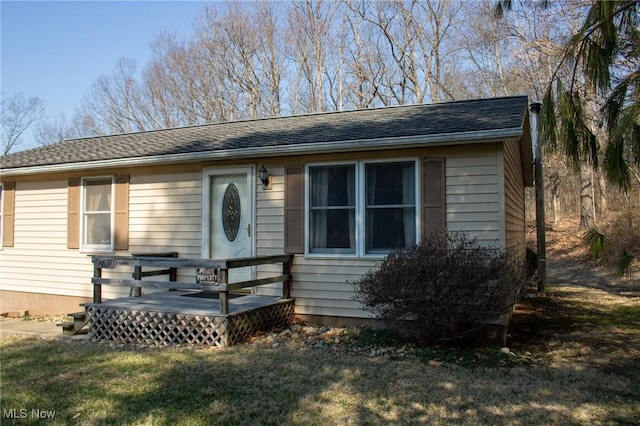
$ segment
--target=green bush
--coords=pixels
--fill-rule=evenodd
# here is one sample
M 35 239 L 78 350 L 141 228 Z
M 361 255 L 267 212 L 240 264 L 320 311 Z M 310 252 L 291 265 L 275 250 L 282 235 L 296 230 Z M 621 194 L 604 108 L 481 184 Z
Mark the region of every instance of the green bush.
M 525 282 L 524 260 L 502 250 L 487 248 L 480 245 L 476 239 L 471 239 L 464 233 L 454 232 L 437 234 L 411 249 L 393 251 L 373 269 L 354 282 L 355 298 L 369 311 L 387 323 L 389 327 L 428 341 L 442 341 L 462 338 L 485 327 L 504 314 L 510 313 Z

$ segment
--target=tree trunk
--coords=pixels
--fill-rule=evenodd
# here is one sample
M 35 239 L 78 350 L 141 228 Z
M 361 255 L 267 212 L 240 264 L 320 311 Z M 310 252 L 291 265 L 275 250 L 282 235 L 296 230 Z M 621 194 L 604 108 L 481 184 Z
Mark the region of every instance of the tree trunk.
M 579 174 L 581 191 L 580 192 L 580 204 L 581 208 L 580 217 L 580 223 L 579 230 L 589 230 L 595 228 L 596 219 L 594 199 L 593 174 L 593 167 L 591 163 L 584 162 L 580 167 Z
M 600 213 L 600 217 L 606 217 L 608 211 L 607 194 L 608 196 L 607 188 L 607 184 L 604 172 L 598 174 L 599 191 Z
M 553 185 L 551 189 L 552 193 L 552 199 L 553 221 L 553 225 L 557 225 L 559 221 L 559 214 L 560 204 L 558 196 L 558 189 L 557 185 Z

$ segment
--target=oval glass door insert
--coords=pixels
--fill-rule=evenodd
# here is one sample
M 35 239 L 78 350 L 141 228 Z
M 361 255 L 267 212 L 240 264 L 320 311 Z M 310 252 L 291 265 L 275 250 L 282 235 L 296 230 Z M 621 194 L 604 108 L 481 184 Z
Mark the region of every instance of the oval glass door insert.
M 222 210 L 222 219 L 225 236 L 231 242 L 235 241 L 239 232 L 241 215 L 241 206 L 239 193 L 236 185 L 232 183 L 227 186 L 223 197 Z

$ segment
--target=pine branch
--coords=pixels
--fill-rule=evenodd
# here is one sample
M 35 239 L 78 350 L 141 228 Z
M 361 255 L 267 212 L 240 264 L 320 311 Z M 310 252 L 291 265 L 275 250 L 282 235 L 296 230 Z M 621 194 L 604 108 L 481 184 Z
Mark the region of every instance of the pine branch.
M 569 45 L 568 53 L 574 50 L 578 45 L 578 50 L 572 74 L 570 92 L 573 92 L 579 63 L 585 48 L 589 44 L 588 42 L 595 31 L 600 29 L 609 22 L 616 16 L 624 12 L 640 2 L 637 0 L 628 1 L 619 8 L 617 8 L 605 17 L 601 19 L 593 24 L 588 25 L 590 14 L 582 28 L 573 38 Z M 562 62 L 567 59 L 568 54 L 566 54 L 561 61 L 557 69 L 561 66 Z M 592 7 L 591 12 L 594 10 L 593 8 L 603 6 L 601 2 L 597 7 L 595 2 Z M 607 59 L 606 67 L 611 63 L 610 59 Z M 577 37 L 582 34 L 582 36 L 577 39 Z M 608 52 L 612 54 L 614 52 Z

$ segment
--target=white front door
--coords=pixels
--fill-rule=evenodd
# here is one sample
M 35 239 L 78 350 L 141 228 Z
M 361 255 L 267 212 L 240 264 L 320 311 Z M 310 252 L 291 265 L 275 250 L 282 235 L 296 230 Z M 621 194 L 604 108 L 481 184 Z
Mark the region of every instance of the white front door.
M 204 236 L 209 241 L 208 256 L 213 259 L 230 259 L 253 256 L 253 222 L 253 200 L 252 169 L 229 169 L 225 170 L 210 170 L 205 175 L 205 188 L 209 192 L 208 215 L 204 220 L 208 220 L 209 236 Z M 252 267 L 229 269 L 229 282 L 239 282 L 253 279 Z

